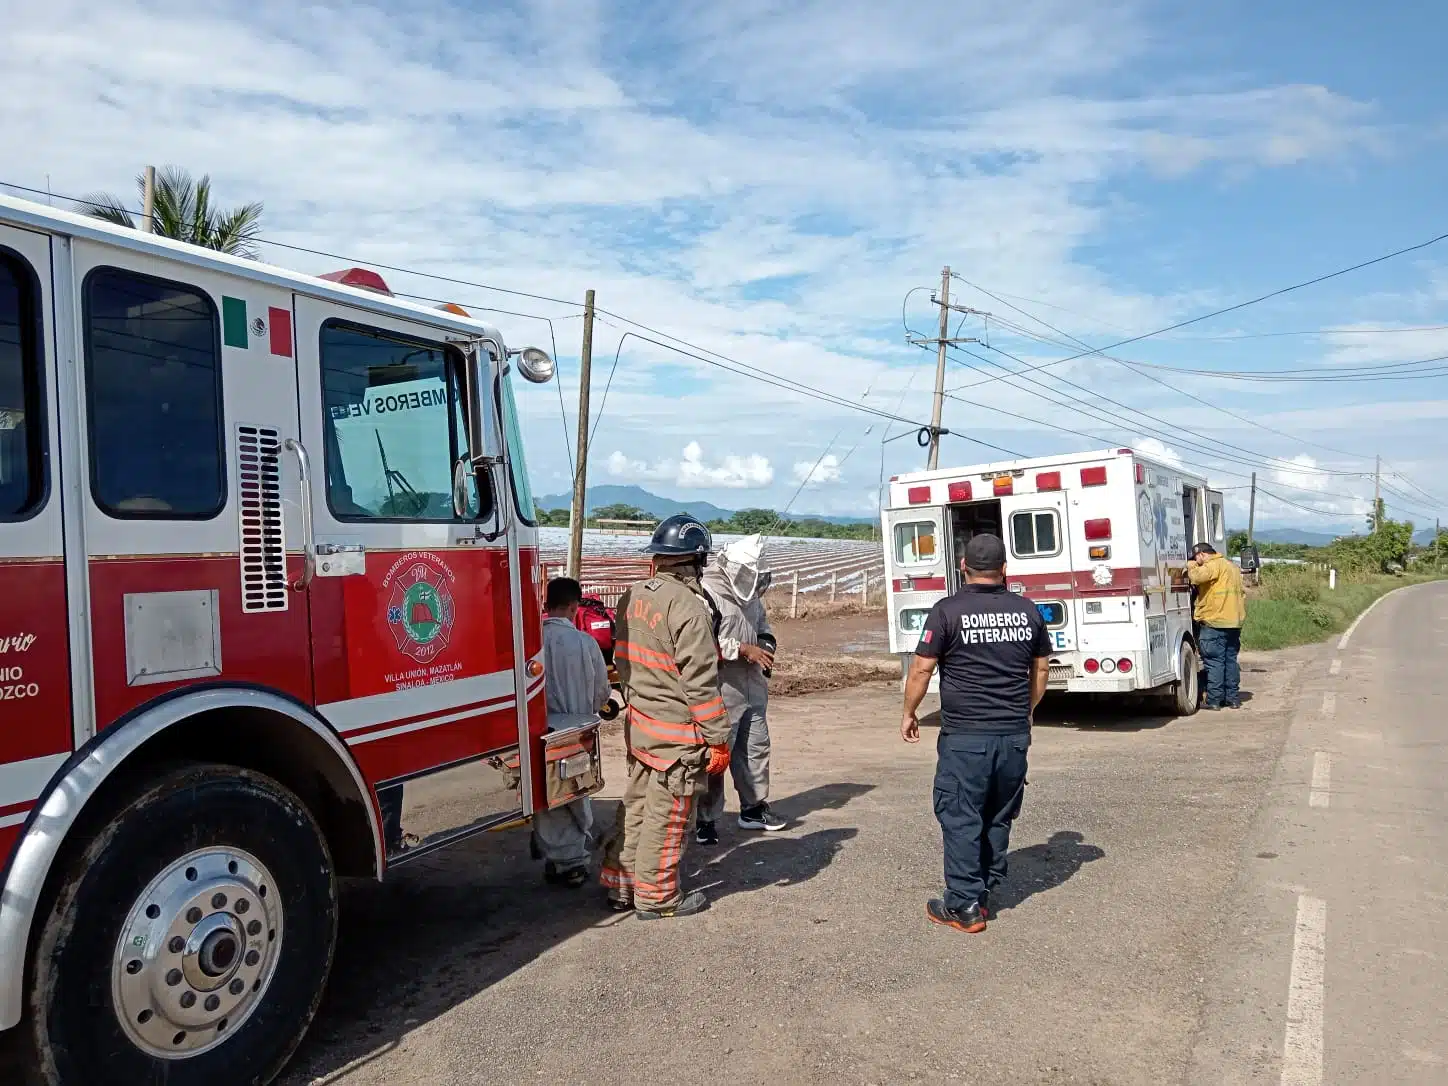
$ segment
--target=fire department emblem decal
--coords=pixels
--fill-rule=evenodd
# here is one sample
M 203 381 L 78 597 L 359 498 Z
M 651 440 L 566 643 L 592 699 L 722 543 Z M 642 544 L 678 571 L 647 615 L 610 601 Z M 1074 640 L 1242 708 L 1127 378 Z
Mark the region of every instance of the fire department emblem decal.
M 387 609 L 387 623 L 393 634 L 399 651 L 420 663 L 429 663 L 448 647 L 455 621 L 455 603 L 449 584 L 451 578 L 449 572 L 425 558 L 419 557 L 405 567 L 394 579 Z

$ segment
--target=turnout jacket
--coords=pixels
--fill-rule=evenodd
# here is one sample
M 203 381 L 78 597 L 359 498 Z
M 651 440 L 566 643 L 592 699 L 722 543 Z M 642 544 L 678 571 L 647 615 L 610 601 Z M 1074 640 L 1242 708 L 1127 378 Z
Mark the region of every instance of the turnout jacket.
M 718 653 L 711 607 L 697 580 L 666 570 L 628 588 L 617 605 L 615 661 L 628 706 L 624 736 L 631 756 L 655 770 L 666 770 L 681 759 L 699 760 L 706 745 L 726 744 L 729 738 L 729 722 L 719 688 Z
M 762 667 L 739 656 L 739 645 L 761 644 L 761 639 L 774 640 L 762 600 L 757 596 L 745 603 L 740 602 L 727 577 L 720 568 L 712 566 L 706 570 L 701 583 L 718 608 L 720 619 L 718 634 L 721 661 L 719 667 L 721 692 L 730 715 L 736 718 L 746 708 L 762 714 L 767 708 L 768 683 Z

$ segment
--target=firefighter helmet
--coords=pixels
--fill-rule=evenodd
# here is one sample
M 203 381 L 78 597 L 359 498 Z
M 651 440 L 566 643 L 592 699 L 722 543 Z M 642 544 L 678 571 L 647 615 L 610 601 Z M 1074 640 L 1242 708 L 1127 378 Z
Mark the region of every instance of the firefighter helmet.
M 708 528 L 687 513 L 672 515 L 660 523 L 655 530 L 645 553 L 663 556 L 706 556 L 712 551 L 712 538 Z

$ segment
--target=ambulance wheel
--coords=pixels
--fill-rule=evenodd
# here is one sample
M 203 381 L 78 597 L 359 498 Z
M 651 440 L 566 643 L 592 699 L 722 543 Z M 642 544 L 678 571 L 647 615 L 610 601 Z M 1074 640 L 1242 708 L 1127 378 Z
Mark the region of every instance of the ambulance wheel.
M 38 939 L 28 980 L 26 1045 L 33 1076 L 48 1086 L 129 1086 L 157 1081 L 176 1086 L 224 1086 L 271 1082 L 296 1048 L 316 1011 L 332 961 L 337 921 L 336 883 L 327 846 L 311 814 L 294 795 L 266 776 L 232 767 L 194 765 L 172 771 L 112 815 L 85 849 L 69 856 Z
M 1197 713 L 1200 701 L 1200 668 L 1198 654 L 1191 644 L 1184 644 L 1181 651 L 1182 678 L 1176 683 L 1176 688 L 1172 696 L 1174 713 L 1179 716 L 1190 716 Z

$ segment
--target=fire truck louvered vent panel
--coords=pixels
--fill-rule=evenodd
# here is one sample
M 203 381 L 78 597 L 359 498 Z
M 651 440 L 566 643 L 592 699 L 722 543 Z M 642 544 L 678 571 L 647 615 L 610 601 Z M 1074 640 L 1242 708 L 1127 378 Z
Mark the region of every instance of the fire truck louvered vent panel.
M 281 489 L 281 437 L 276 429 L 243 425 L 238 427 L 237 442 L 242 610 L 246 612 L 285 611 L 289 605 Z

